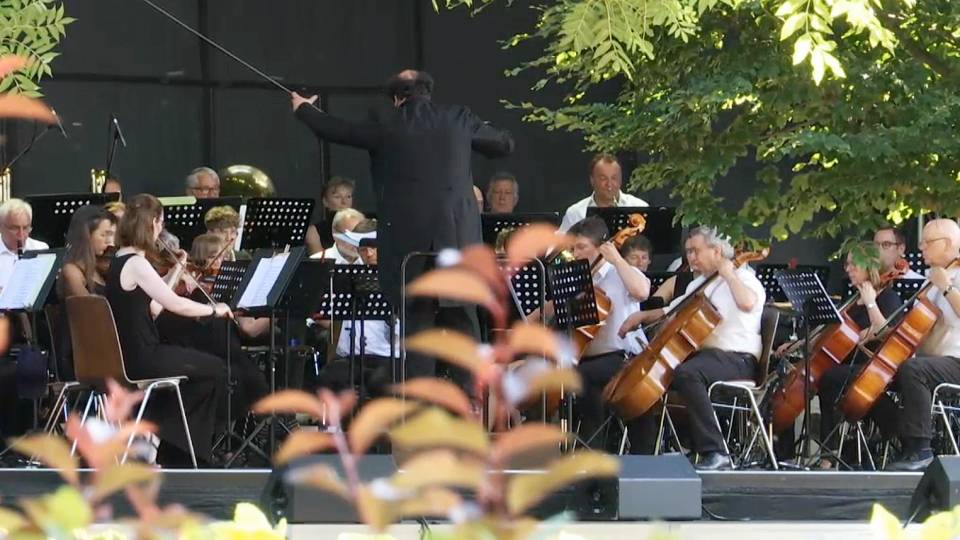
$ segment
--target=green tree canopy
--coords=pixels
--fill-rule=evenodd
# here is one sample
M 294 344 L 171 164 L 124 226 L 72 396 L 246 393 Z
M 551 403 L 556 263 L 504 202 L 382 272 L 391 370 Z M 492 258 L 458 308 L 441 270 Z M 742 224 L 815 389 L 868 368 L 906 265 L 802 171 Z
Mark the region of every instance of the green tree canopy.
M 859 234 L 886 220 L 902 220 L 923 209 L 953 215 L 960 213 L 960 147 L 955 132 L 960 114 L 958 44 L 960 40 L 960 3 L 942 0 L 610 0 L 564 0 L 542 7 L 538 27 L 509 41 L 508 46 L 536 45 L 542 53 L 511 72 L 534 71 L 542 76 L 535 88 L 558 84 L 567 91 L 567 100 L 560 104 L 522 103 L 527 119 L 544 123 L 548 129 L 582 131 L 590 149 L 636 153 L 642 157 L 629 183 L 637 191 L 666 187 L 679 202 L 684 223 L 711 223 L 740 238 L 783 239 L 798 232 L 817 237 Z M 740 182 L 748 192 L 742 205 L 733 210 L 716 196 L 717 187 L 741 159 L 756 163 L 756 181 Z M 597 87 L 618 84 L 614 99 L 601 99 Z M 447 5 L 471 4 L 465 0 L 451 0 Z

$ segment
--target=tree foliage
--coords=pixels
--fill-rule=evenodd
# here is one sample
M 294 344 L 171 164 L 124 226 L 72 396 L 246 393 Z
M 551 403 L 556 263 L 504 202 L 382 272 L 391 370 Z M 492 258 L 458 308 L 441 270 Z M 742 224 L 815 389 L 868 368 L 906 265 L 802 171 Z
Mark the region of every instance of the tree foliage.
M 766 240 L 803 232 L 818 238 L 866 231 L 888 218 L 898 221 L 924 209 L 954 215 L 960 212 L 960 150 L 955 133 L 960 114 L 957 78 L 960 30 L 960 4 L 944 0 L 567 0 L 542 6 L 537 27 L 512 39 L 509 47 L 533 43 L 543 52 L 510 72 L 531 71 L 540 75 L 535 88 L 556 84 L 568 92 L 561 104 L 521 103 L 527 119 L 544 123 L 547 128 L 582 132 L 591 149 L 638 153 L 641 162 L 631 177 L 631 187 L 640 191 L 666 187 L 679 202 L 684 221 L 716 224 L 735 236 Z M 716 196 L 725 181 L 745 190 L 741 201 L 723 201 Z M 738 163 L 757 171 L 754 178 L 733 178 L 731 172 Z M 617 84 L 613 99 L 599 91 Z M 468 4 L 476 8 L 475 1 L 451 0 L 447 5 Z
M 0 55 L 12 54 L 30 59 L 30 63 L 23 69 L 0 79 L 0 92 L 20 93 L 30 97 L 40 97 L 39 83 L 44 76 L 52 76 L 51 63 L 59 54 L 53 51 L 65 34 L 65 27 L 75 20 L 64 15 L 64 6 L 57 0 L 0 0 Z

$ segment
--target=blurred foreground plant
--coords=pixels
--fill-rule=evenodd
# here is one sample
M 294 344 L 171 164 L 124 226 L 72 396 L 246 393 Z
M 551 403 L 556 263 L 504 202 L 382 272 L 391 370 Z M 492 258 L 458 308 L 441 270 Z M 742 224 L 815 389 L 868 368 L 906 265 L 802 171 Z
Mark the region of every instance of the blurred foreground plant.
M 538 522 L 528 516 L 531 510 L 552 492 L 576 481 L 618 474 L 619 461 L 602 453 L 590 451 L 562 454 L 568 436 L 553 424 L 529 423 L 507 430 L 508 418 L 517 407 L 545 395 L 579 390 L 579 375 L 566 361 L 569 345 L 541 324 L 516 323 L 508 333 L 498 333 L 493 344 L 477 343 L 471 336 L 433 328 L 407 339 L 406 349 L 437 357 L 470 372 L 473 377 L 472 400 L 456 385 L 436 378 L 414 378 L 392 388 L 397 396 L 376 398 L 360 409 L 344 433 L 343 422 L 357 403 L 352 389 L 338 395 L 323 389 L 316 396 L 290 389 L 262 399 L 253 409 L 260 413 L 305 413 L 317 419 L 327 418 L 331 432 L 295 431 L 274 456 L 276 466 L 291 465 L 286 479 L 333 493 L 353 503 L 364 522 L 381 532 L 391 523 L 405 518 L 442 517 L 456 523 L 455 538 L 520 539 L 534 532 Z M 509 244 L 506 269 L 501 269 L 492 250 L 478 245 L 440 258 L 456 262 L 425 274 L 410 284 L 407 291 L 413 296 L 426 296 L 477 304 L 487 310 L 494 328 L 506 327 L 509 278 L 515 270 L 551 249 L 560 249 L 570 241 L 548 226 L 534 225 L 518 230 Z M 382 434 L 389 438 L 399 470 L 395 475 L 364 484 L 359 479 L 358 462 Z M 336 450 L 342 461 L 345 479 L 327 464 L 290 465 L 293 459 L 325 450 Z M 493 429 L 493 438 L 474 411 L 485 395 L 490 399 Z M 538 468 L 543 474 L 506 475 L 505 469 Z M 520 359 L 524 365 L 517 370 L 507 367 Z

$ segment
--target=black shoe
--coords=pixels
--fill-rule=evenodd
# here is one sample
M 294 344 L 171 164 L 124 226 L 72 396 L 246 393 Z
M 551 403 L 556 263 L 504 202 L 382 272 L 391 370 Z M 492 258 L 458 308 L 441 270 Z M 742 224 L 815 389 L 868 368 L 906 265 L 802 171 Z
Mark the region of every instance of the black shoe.
M 732 469 L 732 463 L 730 458 L 728 455 L 718 452 L 711 452 L 701 455 L 699 462 L 694 465 L 695 469 L 699 471 L 709 471 L 728 470 Z
M 885 469 L 891 471 L 914 472 L 919 472 L 924 471 L 927 467 L 934 459 L 932 455 L 925 457 L 921 457 L 920 454 L 912 453 L 907 455 L 901 460 L 893 463 Z

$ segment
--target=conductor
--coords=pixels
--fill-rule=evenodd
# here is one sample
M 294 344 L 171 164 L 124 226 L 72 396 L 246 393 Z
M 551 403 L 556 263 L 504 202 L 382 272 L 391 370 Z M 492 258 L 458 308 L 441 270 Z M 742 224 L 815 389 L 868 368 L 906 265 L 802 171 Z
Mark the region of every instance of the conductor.
M 293 92 L 292 104 L 296 117 L 307 125 L 320 140 L 367 149 L 371 160 L 371 172 L 380 221 L 379 240 L 379 277 L 381 289 L 394 306 L 401 306 L 401 264 L 406 255 L 413 252 L 437 252 L 446 248 L 461 248 L 481 241 L 480 215 L 473 193 L 471 154 L 475 151 L 489 158 L 506 156 L 513 152 L 514 142 L 509 133 L 490 126 L 464 106 L 436 104 L 432 101 L 433 79 L 425 72 L 407 69 L 388 80 L 386 91 L 394 107 L 375 113 L 367 121 L 353 121 L 337 118 L 310 106 L 316 103 L 317 96 L 305 98 Z M 439 315 L 453 327 L 462 328 L 469 319 L 465 306 L 441 307 L 435 302 L 415 301 L 408 311 L 405 333 L 410 335 L 435 325 Z M 410 354 L 406 366 L 406 377 L 434 376 L 435 361 Z M 411 259 L 407 266 L 407 278 L 415 277 L 427 269 L 428 261 L 421 257 Z

